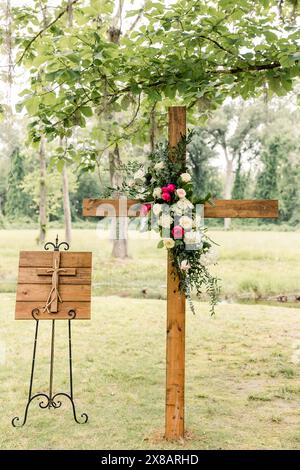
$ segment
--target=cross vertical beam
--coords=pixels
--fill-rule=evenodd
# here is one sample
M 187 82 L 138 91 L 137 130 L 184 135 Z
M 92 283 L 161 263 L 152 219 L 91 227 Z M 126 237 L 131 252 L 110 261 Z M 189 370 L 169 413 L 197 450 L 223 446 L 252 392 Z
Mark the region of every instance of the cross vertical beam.
M 185 374 L 185 295 L 179 291 L 179 277 L 174 272 L 172 256 L 168 251 L 167 278 L 167 328 L 166 351 L 166 393 L 165 416 L 165 438 L 170 440 L 184 438 L 184 396 Z M 169 110 L 169 145 L 171 148 L 176 147 L 182 137 L 186 135 L 186 107 L 171 107 Z M 171 153 L 170 158 L 173 158 Z

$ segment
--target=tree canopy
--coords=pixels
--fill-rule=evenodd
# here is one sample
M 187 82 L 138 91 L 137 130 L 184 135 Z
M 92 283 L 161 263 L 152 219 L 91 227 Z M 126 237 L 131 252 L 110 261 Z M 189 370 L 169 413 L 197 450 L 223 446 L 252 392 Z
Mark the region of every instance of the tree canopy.
M 116 111 L 126 110 L 133 103 L 133 119 L 138 114 L 142 101 L 151 104 L 161 101 L 166 105 L 183 103 L 190 107 L 198 104 L 198 110 L 203 114 L 221 104 L 227 96 L 248 98 L 262 92 L 283 95 L 291 90 L 300 70 L 299 29 L 295 21 L 295 2 L 241 0 L 237 2 L 230 0 L 201 1 L 197 0 L 181 0 L 168 4 L 162 0 L 146 1 L 143 10 L 128 11 L 128 16 L 134 19 L 143 15 L 138 27 L 119 36 L 119 44 L 110 41 L 107 35 L 114 2 L 99 0 L 71 0 L 51 13 L 47 12 L 48 19 L 41 28 L 37 3 L 31 8 L 15 10 L 15 22 L 19 30 L 17 63 L 26 65 L 30 70 L 31 87 L 23 91 L 23 104 L 33 119 L 31 123 L 31 133 L 34 140 L 38 140 L 42 131 L 51 139 L 59 135 L 70 135 L 75 126 L 85 127 L 87 119 L 96 114 L 104 113 L 107 106 Z M 64 17 L 71 5 L 73 9 L 73 25 L 67 28 Z

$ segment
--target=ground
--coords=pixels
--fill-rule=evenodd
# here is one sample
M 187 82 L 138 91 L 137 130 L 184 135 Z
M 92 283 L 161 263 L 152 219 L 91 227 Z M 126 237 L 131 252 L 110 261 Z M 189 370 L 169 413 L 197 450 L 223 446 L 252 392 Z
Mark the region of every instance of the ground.
M 10 423 L 12 417 L 22 414 L 27 397 L 27 385 L 29 377 L 34 324 L 30 321 L 13 322 L 14 295 L 2 294 L 0 298 L 2 307 L 2 326 L 1 343 L 6 352 L 0 367 L 1 427 L 0 449 L 37 449 L 149 449 L 153 448 L 230 449 L 295 449 L 300 447 L 300 376 L 299 372 L 300 350 L 300 319 L 298 310 L 275 307 L 242 305 L 221 305 L 215 318 L 209 318 L 207 303 L 197 304 L 197 316 L 187 315 L 186 422 L 190 438 L 183 443 L 167 443 L 160 439 L 164 422 L 165 353 L 165 300 L 122 299 L 115 297 L 95 297 L 93 301 L 93 321 L 74 321 L 73 331 L 74 355 L 74 384 L 78 413 L 87 412 L 90 418 L 88 424 L 80 426 L 74 423 L 68 402 L 59 410 L 42 410 L 34 402 L 29 413 L 28 423 L 23 429 L 13 429 Z M 55 366 L 55 390 L 68 388 L 66 325 L 62 322 L 57 325 L 57 356 Z M 42 326 L 35 386 L 40 391 L 47 391 L 49 342 L 49 322 L 44 322 Z
M 94 288 L 92 321 L 74 321 L 73 331 L 74 357 L 74 384 L 78 413 L 88 412 L 90 419 L 87 425 L 74 424 L 69 403 L 65 402 L 60 410 L 42 410 L 33 402 L 29 412 L 28 423 L 23 429 L 13 429 L 10 423 L 12 417 L 22 414 L 26 401 L 31 361 L 34 321 L 13 321 L 15 296 L 13 292 L 19 248 L 28 249 L 34 247 L 34 232 L 7 231 L 0 234 L 1 251 L 0 268 L 3 284 L 1 295 L 0 380 L 1 412 L 0 417 L 0 449 L 7 449 L 164 449 L 296 449 L 300 447 L 300 323 L 299 308 L 264 305 L 245 305 L 224 302 L 219 305 L 216 316 L 211 319 L 207 303 L 197 303 L 195 316 L 187 311 L 186 394 L 186 425 L 189 437 L 183 442 L 167 443 L 161 439 L 164 425 L 165 367 L 165 316 L 166 304 L 164 300 L 97 295 L 97 288 L 101 289 L 101 295 L 110 285 L 109 293 L 120 290 L 122 295 L 129 295 L 124 290 L 137 283 L 136 292 L 143 286 L 147 286 L 150 273 L 149 288 L 154 296 L 164 291 L 164 253 L 152 249 L 153 241 L 148 241 L 143 255 L 142 241 L 131 245 L 133 258 L 127 262 L 116 263 L 107 259 L 109 244 L 98 239 L 92 231 L 76 232 L 74 238 L 74 249 L 93 249 L 96 255 L 94 261 L 95 283 L 107 285 Z M 243 275 L 263 286 L 269 282 L 272 289 L 283 286 L 291 292 L 299 286 L 299 246 L 295 243 L 299 233 L 285 233 L 215 232 L 222 242 L 222 272 L 232 286 L 238 286 Z M 55 375 L 54 386 L 56 390 L 68 389 L 67 336 L 66 323 L 57 323 Z M 37 391 L 46 391 L 49 375 L 49 322 L 43 322 L 41 326 L 35 386 Z M 156 272 L 158 276 L 159 291 L 155 286 Z

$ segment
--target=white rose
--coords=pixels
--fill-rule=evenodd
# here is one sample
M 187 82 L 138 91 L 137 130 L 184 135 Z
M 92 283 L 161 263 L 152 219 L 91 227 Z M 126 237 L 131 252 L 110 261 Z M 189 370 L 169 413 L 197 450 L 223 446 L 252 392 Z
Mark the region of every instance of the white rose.
M 191 229 L 193 224 L 193 220 L 190 217 L 186 216 L 182 216 L 181 218 L 180 216 L 179 222 L 180 226 L 184 228 L 185 230 L 189 230 Z
M 186 183 L 191 181 L 192 178 L 190 174 L 188 173 L 182 173 L 180 176 L 181 180 Z
M 175 245 L 175 241 L 173 239 L 169 238 L 165 239 L 163 241 L 165 248 L 170 249 L 174 247 Z
M 160 198 L 162 193 L 161 188 L 157 187 L 155 189 L 154 187 L 153 193 L 153 197 Z
M 159 220 L 159 225 L 164 228 L 170 228 L 171 225 L 173 221 L 173 218 L 168 214 L 162 214 Z
M 191 209 L 194 207 L 192 203 L 187 199 L 185 198 L 183 198 L 181 199 L 171 206 L 172 211 L 177 215 L 183 215 L 184 211 L 190 209 Z
M 199 250 L 202 246 L 202 238 L 203 234 L 198 232 L 192 231 L 186 231 L 184 235 L 184 241 L 186 245 L 193 245 L 197 244 L 198 245 L 197 247 Z
M 184 189 L 180 188 L 176 190 L 176 193 L 177 195 L 180 199 L 185 198 L 186 194 L 186 191 Z
M 143 179 L 145 174 L 143 169 L 139 169 L 134 175 L 134 179 L 136 180 L 137 179 Z
M 154 215 L 158 216 L 162 211 L 162 207 L 161 204 L 156 203 L 152 206 L 152 210 L 154 214 Z
M 184 271 L 188 271 L 190 268 L 191 267 L 188 261 L 186 260 L 182 260 L 180 266 L 181 270 Z
M 159 162 L 155 164 L 154 167 L 155 170 L 160 170 L 164 168 L 164 162 Z

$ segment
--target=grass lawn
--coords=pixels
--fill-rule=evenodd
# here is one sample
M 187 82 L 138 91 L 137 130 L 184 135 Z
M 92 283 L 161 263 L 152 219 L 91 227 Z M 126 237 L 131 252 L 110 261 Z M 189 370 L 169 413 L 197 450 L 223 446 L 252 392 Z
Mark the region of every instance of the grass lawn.
M 7 449 L 180 449 L 300 449 L 300 323 L 299 308 L 267 305 L 247 305 L 223 302 L 217 307 L 217 316 L 211 319 L 207 303 L 197 303 L 197 316 L 187 312 L 186 395 L 186 415 L 187 439 L 180 443 L 168 443 L 163 440 L 165 379 L 165 252 L 155 248 L 155 240 L 130 240 L 130 260 L 116 262 L 109 258 L 110 241 L 99 239 L 94 230 L 75 230 L 72 249 L 94 251 L 93 321 L 74 321 L 73 334 L 74 385 L 78 413 L 87 412 L 90 418 L 88 424 L 80 426 L 74 423 L 69 403 L 65 402 L 60 410 L 41 410 L 36 402 L 31 405 L 27 425 L 21 429 L 13 429 L 10 423 L 12 418 L 23 413 L 27 397 L 34 330 L 34 321 L 14 321 L 15 288 L 19 249 L 35 249 L 35 231 L 12 231 L 0 232 L 1 325 L 0 344 L 0 449 Z M 299 293 L 300 255 L 299 233 L 253 232 L 216 232 L 211 235 L 221 243 L 221 261 L 217 269 L 223 280 L 223 295 L 231 300 L 284 293 Z M 67 322 L 57 322 L 55 376 L 54 386 L 57 391 L 68 390 Z M 36 379 L 36 391 L 48 391 L 50 322 L 41 322 Z M 55 232 L 51 232 L 47 239 L 55 239 Z M 141 298 L 144 287 L 148 298 Z
M 211 237 L 219 243 L 220 261 L 215 271 L 222 280 L 222 297 L 234 301 L 265 299 L 281 294 L 300 295 L 300 232 L 266 232 L 236 231 L 232 232 L 216 231 L 209 231 Z M 72 249 L 93 251 L 93 295 L 117 295 L 125 297 L 140 297 L 164 299 L 166 294 L 166 254 L 164 249 L 160 250 L 156 248 L 157 240 L 148 238 L 149 234 L 138 234 L 130 232 L 129 249 L 130 259 L 123 261 L 116 261 L 110 258 L 111 248 L 111 242 L 103 237 L 103 232 L 98 233 L 94 230 L 74 230 Z M 32 230 L 1 230 L 0 235 L 0 292 L 15 292 L 18 260 L 18 250 L 23 249 L 38 249 L 35 242 L 36 232 Z M 47 240 L 55 240 L 56 232 L 52 230 L 47 236 Z M 60 240 L 64 238 L 63 232 L 59 231 Z M 300 306 L 300 302 L 295 302 L 293 306 Z
M 116 297 L 95 297 L 93 301 L 93 321 L 75 321 L 73 326 L 75 394 L 78 412 L 87 412 L 90 418 L 89 423 L 81 426 L 74 423 L 68 402 L 59 410 L 41 410 L 35 402 L 31 406 L 27 425 L 21 429 L 12 428 L 10 421 L 13 416 L 22 414 L 27 397 L 27 388 L 30 370 L 34 323 L 30 321 L 13 322 L 14 294 L 1 294 L 0 381 L 1 412 L 0 417 L 0 449 L 123 449 L 179 448 L 200 449 L 295 449 L 300 447 L 300 319 L 298 309 L 231 304 L 219 305 L 216 318 L 209 317 L 207 303 L 198 303 L 196 317 L 189 313 L 187 319 L 186 424 L 190 438 L 182 443 L 167 443 L 161 439 L 164 421 L 165 353 L 165 301 L 152 299 L 124 299 Z M 67 359 L 66 324 L 57 322 L 55 390 L 67 388 Z M 47 391 L 50 322 L 41 322 L 36 382 L 39 391 Z

